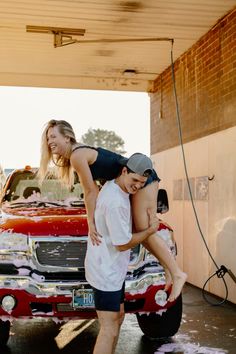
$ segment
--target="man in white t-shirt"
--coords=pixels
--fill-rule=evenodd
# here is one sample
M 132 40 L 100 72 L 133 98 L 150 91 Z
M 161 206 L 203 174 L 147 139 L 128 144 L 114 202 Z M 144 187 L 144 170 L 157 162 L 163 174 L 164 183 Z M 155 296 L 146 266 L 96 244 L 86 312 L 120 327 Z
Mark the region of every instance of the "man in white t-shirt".
M 100 245 L 95 247 L 89 237 L 85 261 L 86 279 L 93 288 L 94 292 L 95 306 L 100 324 L 100 329 L 94 349 L 94 354 L 110 354 L 114 353 L 119 334 L 120 327 L 124 318 L 124 301 L 125 285 L 124 283 L 128 267 L 130 256 L 130 249 L 145 240 L 156 231 L 158 223 L 158 219 L 150 220 L 149 228 L 141 232 L 132 234 L 131 209 L 129 195 L 134 194 L 146 184 L 149 175 L 153 172 L 153 168 L 151 160 L 146 156 L 137 152 L 126 161 L 126 166 L 122 168 L 121 174 L 115 180 L 109 181 L 105 184 L 99 193 L 97 200 L 95 214 L 95 222 L 98 233 L 102 236 Z

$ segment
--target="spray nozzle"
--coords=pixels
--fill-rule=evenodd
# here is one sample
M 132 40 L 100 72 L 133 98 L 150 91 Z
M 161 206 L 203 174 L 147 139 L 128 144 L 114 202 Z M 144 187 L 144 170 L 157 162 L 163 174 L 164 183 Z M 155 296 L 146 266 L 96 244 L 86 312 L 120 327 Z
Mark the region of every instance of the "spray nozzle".
M 224 265 L 220 265 L 222 266 L 216 271 L 216 273 L 218 277 L 219 278 L 223 278 L 226 273 L 230 274 L 229 275 L 236 284 L 236 277 L 230 269 L 227 269 Z
M 216 273 L 218 277 L 219 278 L 223 278 L 224 276 L 228 271 L 228 270 L 224 265 L 220 265 L 222 266 L 216 271 Z

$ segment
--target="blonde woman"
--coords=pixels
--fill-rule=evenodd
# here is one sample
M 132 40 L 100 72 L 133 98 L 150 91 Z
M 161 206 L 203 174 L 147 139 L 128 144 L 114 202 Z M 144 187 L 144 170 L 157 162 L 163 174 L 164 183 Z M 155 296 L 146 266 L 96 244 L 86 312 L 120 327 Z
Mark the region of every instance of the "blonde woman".
M 69 186 L 73 184 L 74 178 L 74 170 L 78 175 L 84 191 L 85 207 L 86 205 L 89 234 L 93 243 L 98 245 L 100 241 L 96 228 L 94 217 L 97 196 L 99 191 L 95 181 L 99 179 L 108 180 L 115 179 L 119 174 L 127 159 L 118 154 L 102 148 L 97 148 L 81 145 L 76 141 L 76 137 L 71 125 L 67 122 L 63 120 L 52 120 L 47 123 L 42 135 L 41 156 L 39 175 L 41 179 L 46 178 L 49 165 L 52 161 L 56 167 L 58 177 Z M 149 177 L 144 187 L 132 196 L 132 216 L 136 232 L 142 231 L 148 228 L 150 215 L 156 216 L 156 207 L 159 178 L 154 170 Z M 169 297 L 169 301 L 173 301 L 180 295 L 187 276 L 178 266 L 174 258 L 167 247 L 164 241 L 154 233 L 143 244 L 154 256 L 158 258 L 167 271 L 166 275 L 170 274 L 171 278 L 167 276 L 166 289 L 172 284 L 172 289 Z

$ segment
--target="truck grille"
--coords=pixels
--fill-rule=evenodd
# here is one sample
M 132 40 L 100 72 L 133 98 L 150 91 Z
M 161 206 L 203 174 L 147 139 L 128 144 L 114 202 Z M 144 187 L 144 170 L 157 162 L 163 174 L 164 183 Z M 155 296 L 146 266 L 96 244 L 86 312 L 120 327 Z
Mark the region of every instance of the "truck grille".
M 35 244 L 36 256 L 39 263 L 44 266 L 65 267 L 74 267 L 78 268 L 80 267 L 84 267 L 84 262 L 86 251 L 87 245 L 87 241 L 57 241 L 53 242 L 45 241 L 37 241 Z

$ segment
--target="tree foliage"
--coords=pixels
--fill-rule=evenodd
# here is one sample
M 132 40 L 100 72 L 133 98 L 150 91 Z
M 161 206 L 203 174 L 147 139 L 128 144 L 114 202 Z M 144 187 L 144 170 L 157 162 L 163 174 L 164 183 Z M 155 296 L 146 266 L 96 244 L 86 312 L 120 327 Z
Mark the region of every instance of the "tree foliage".
M 111 131 L 100 129 L 94 129 L 90 128 L 82 137 L 82 140 L 81 138 L 83 144 L 95 147 L 102 147 L 114 152 L 121 154 L 123 154 L 127 151 L 124 150 L 124 140 L 113 131 Z

